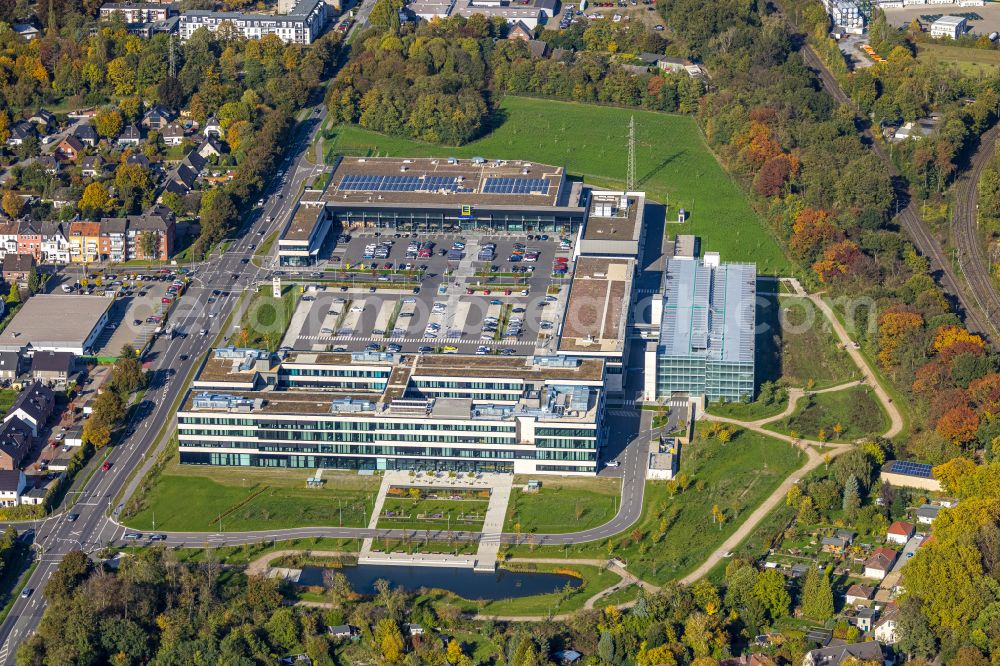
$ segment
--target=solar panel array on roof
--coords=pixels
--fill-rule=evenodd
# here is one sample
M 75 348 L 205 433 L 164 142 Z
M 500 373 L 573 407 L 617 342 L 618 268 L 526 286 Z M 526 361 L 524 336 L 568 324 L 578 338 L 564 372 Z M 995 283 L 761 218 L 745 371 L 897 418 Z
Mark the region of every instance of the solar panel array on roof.
M 548 190 L 548 181 L 543 178 L 518 178 L 490 177 L 485 180 L 482 192 L 486 194 L 546 194 Z
M 932 478 L 932 466 L 928 464 L 924 464 L 910 461 L 892 461 L 889 472 L 920 478 Z
M 466 192 L 471 192 L 471 189 L 461 187 L 461 183 L 456 176 L 443 176 L 413 175 L 400 176 L 394 175 L 372 175 L 351 174 L 345 175 L 338 186 L 338 190 L 344 191 L 397 192 L 435 192 L 439 191 Z

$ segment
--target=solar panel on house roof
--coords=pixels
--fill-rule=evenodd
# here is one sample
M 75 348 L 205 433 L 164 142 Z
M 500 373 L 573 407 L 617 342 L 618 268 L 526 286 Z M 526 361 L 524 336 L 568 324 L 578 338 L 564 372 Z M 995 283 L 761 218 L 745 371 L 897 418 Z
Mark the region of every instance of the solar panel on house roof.
M 543 178 L 521 178 L 489 177 L 485 180 L 482 192 L 488 194 L 546 194 L 548 190 L 548 182 Z
M 931 465 L 908 461 L 893 461 L 889 471 L 893 473 L 922 478 L 932 478 L 932 467 Z

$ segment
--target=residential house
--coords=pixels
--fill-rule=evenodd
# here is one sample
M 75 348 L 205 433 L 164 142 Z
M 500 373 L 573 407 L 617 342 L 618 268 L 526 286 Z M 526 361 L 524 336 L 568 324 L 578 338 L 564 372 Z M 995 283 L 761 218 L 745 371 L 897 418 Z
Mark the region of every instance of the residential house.
M 129 258 L 127 254 L 127 238 L 128 218 L 103 218 L 100 222 L 100 253 L 103 259 L 115 262 L 124 262 Z
M 79 221 L 70 223 L 69 231 L 70 253 L 70 261 L 76 263 L 96 262 L 100 260 L 99 248 L 100 244 L 100 223 Z
M 19 222 L 14 220 L 0 222 L 0 254 L 16 253 L 18 248 L 19 226 Z
M 219 156 L 223 154 L 223 149 L 217 138 L 210 136 L 203 140 L 196 150 L 196 154 L 205 160 L 213 156 Z
M 21 497 L 26 487 L 27 483 L 24 473 L 20 470 L 0 470 L 0 506 L 5 507 L 11 507 L 18 506 L 21 501 Z
M 823 553 L 824 552 L 835 554 L 843 554 L 846 550 L 849 544 L 847 540 L 837 536 L 827 536 L 822 538 L 821 543 Z
M 50 195 L 42 197 L 42 201 L 50 202 L 54 208 L 59 209 L 68 206 L 74 206 L 78 199 L 77 192 L 72 188 L 68 186 L 63 186 L 55 189 Z
M 142 259 L 157 259 L 165 262 L 172 255 L 176 228 L 176 216 L 165 206 L 158 204 L 139 216 L 128 216 L 127 245 L 126 251 L 129 258 Z M 147 234 L 153 234 L 157 242 L 158 252 L 157 256 L 148 256 L 143 248 L 143 237 Z
M 899 606 L 894 602 L 889 602 L 882 610 L 879 617 L 873 626 L 872 631 L 873 637 L 877 640 L 883 643 L 892 645 L 898 641 L 897 628 L 897 624 L 900 612 Z
M 74 135 L 70 134 L 57 144 L 55 151 L 57 156 L 64 161 L 76 162 L 86 147 L 81 140 Z
M 100 20 L 105 21 L 111 20 L 116 15 L 120 15 L 126 24 L 141 24 L 167 20 L 172 13 L 176 13 L 169 3 L 149 2 L 136 2 L 126 1 L 124 2 L 107 2 L 100 7 Z
M 55 405 L 55 395 L 49 388 L 36 381 L 21 392 L 4 418 L 5 422 L 17 419 L 28 426 L 33 436 L 37 437 L 52 413 Z
M 61 164 L 53 155 L 42 155 L 36 158 L 35 163 L 39 165 L 48 175 L 56 175 L 61 169 Z
M 75 355 L 71 352 L 37 351 L 32 355 L 31 373 L 35 381 L 43 382 L 50 385 L 64 385 L 73 372 Z
M 144 115 L 141 122 L 142 126 L 148 129 L 160 130 L 166 127 L 173 120 L 174 116 L 172 112 L 158 104 L 154 104 Z
M 99 156 L 87 156 L 82 159 L 80 163 L 81 167 L 81 176 L 91 178 L 101 178 L 105 173 L 105 166 L 103 158 Z
M 35 136 L 35 129 L 33 125 L 27 121 L 21 120 L 9 127 L 10 134 L 6 143 L 11 146 L 17 146 L 21 145 L 32 136 Z
M 915 514 L 917 522 L 920 524 L 929 525 L 935 520 L 942 507 L 940 506 L 928 504 L 924 504 L 916 510 Z
M 517 20 L 512 26 L 507 36 L 507 40 L 517 40 L 526 42 L 534 39 L 534 33 L 523 21 Z
M 356 627 L 347 624 L 327 626 L 327 632 L 331 637 L 342 640 L 347 639 L 355 639 L 360 637 L 360 630 Z
M 36 264 L 42 260 L 42 237 L 40 229 L 42 223 L 36 222 L 29 218 L 24 218 L 19 221 L 18 227 L 17 248 L 17 254 L 30 255 L 34 257 Z
M 207 119 L 202 130 L 202 135 L 206 138 L 212 137 L 221 138 L 222 134 L 222 130 L 221 125 L 214 115 Z
M 872 599 L 874 592 L 874 587 L 857 584 L 852 584 L 848 589 L 845 595 L 845 603 L 850 606 L 866 603 Z
M 418 624 L 407 624 L 406 627 L 407 634 L 412 637 L 413 636 L 419 636 L 424 634 L 425 632 L 424 628 Z
M 20 419 L 15 417 L 4 421 L 0 426 L 0 470 L 17 470 L 32 447 L 33 437 L 31 427 Z
M 83 123 L 76 126 L 73 133 L 84 145 L 91 147 L 96 147 L 100 140 L 100 138 L 95 128 L 89 123 Z
M 166 176 L 165 191 L 173 192 L 182 196 L 194 189 L 197 179 L 206 162 L 196 149 L 189 152 Z
M 12 381 L 18 377 L 20 373 L 21 356 L 19 352 L 13 351 L 0 352 L 0 380 Z
M 40 127 L 41 130 L 46 133 L 50 130 L 55 127 L 57 123 L 54 114 L 44 109 L 39 109 L 38 111 L 28 118 L 28 121 Z
M 36 261 L 33 254 L 27 254 L 11 253 L 4 256 L 2 262 L 2 273 L 4 281 L 8 284 L 17 284 L 23 287 L 27 286 L 30 273 L 36 268 Z
M 884 658 L 880 644 L 874 640 L 861 643 L 844 644 L 813 650 L 807 653 L 803 662 L 803 666 L 839 666 L 848 659 L 853 658 L 863 662 L 868 661 L 884 662 Z
M 775 666 L 774 660 L 768 655 L 760 653 L 752 653 L 750 654 L 744 654 L 739 656 L 721 660 L 719 666 Z
M 152 164 L 148 157 L 141 153 L 132 153 L 126 158 L 125 163 L 127 164 L 140 166 L 146 169 L 150 169 Z
M 915 532 L 915 528 L 911 523 L 900 521 L 896 521 L 887 529 L 886 542 L 901 545 L 905 545 Z
M 867 607 L 861 607 L 853 615 L 849 616 L 849 622 L 863 632 L 870 632 L 878 612 L 875 609 Z
M 41 31 L 32 23 L 15 23 L 11 26 L 15 32 L 28 41 L 38 38 L 41 34 Z
M 71 252 L 71 246 L 68 235 L 63 223 L 56 221 L 43 221 L 41 225 L 41 245 L 42 261 L 46 263 L 63 264 L 70 262 Z
M 889 548 L 883 547 L 878 547 L 864 563 L 864 577 L 882 580 L 890 571 L 898 556 L 897 552 Z
M 135 124 L 130 124 L 126 126 L 118 137 L 117 142 L 120 147 L 137 146 L 142 142 L 142 135 L 140 130 Z
M 161 134 L 164 144 L 170 146 L 180 145 L 183 141 L 185 135 L 182 127 L 176 123 L 172 123 L 163 128 Z

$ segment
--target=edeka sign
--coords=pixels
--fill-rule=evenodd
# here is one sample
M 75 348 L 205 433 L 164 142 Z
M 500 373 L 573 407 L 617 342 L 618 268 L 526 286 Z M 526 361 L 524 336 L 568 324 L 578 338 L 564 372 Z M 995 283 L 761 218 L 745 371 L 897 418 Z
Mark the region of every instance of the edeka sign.
M 462 205 L 459 217 L 461 219 L 474 219 L 471 205 Z

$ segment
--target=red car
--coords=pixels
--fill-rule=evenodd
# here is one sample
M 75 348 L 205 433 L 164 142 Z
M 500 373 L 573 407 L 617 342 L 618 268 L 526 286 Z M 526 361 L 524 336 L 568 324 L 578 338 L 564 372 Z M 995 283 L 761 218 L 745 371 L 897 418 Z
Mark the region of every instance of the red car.
M 109 461 L 105 461 L 101 468 L 103 471 L 107 471 L 111 469 L 111 464 Z
M 161 299 L 161 303 L 165 304 L 169 304 L 172 303 L 172 299 L 167 297 L 165 297 Z

